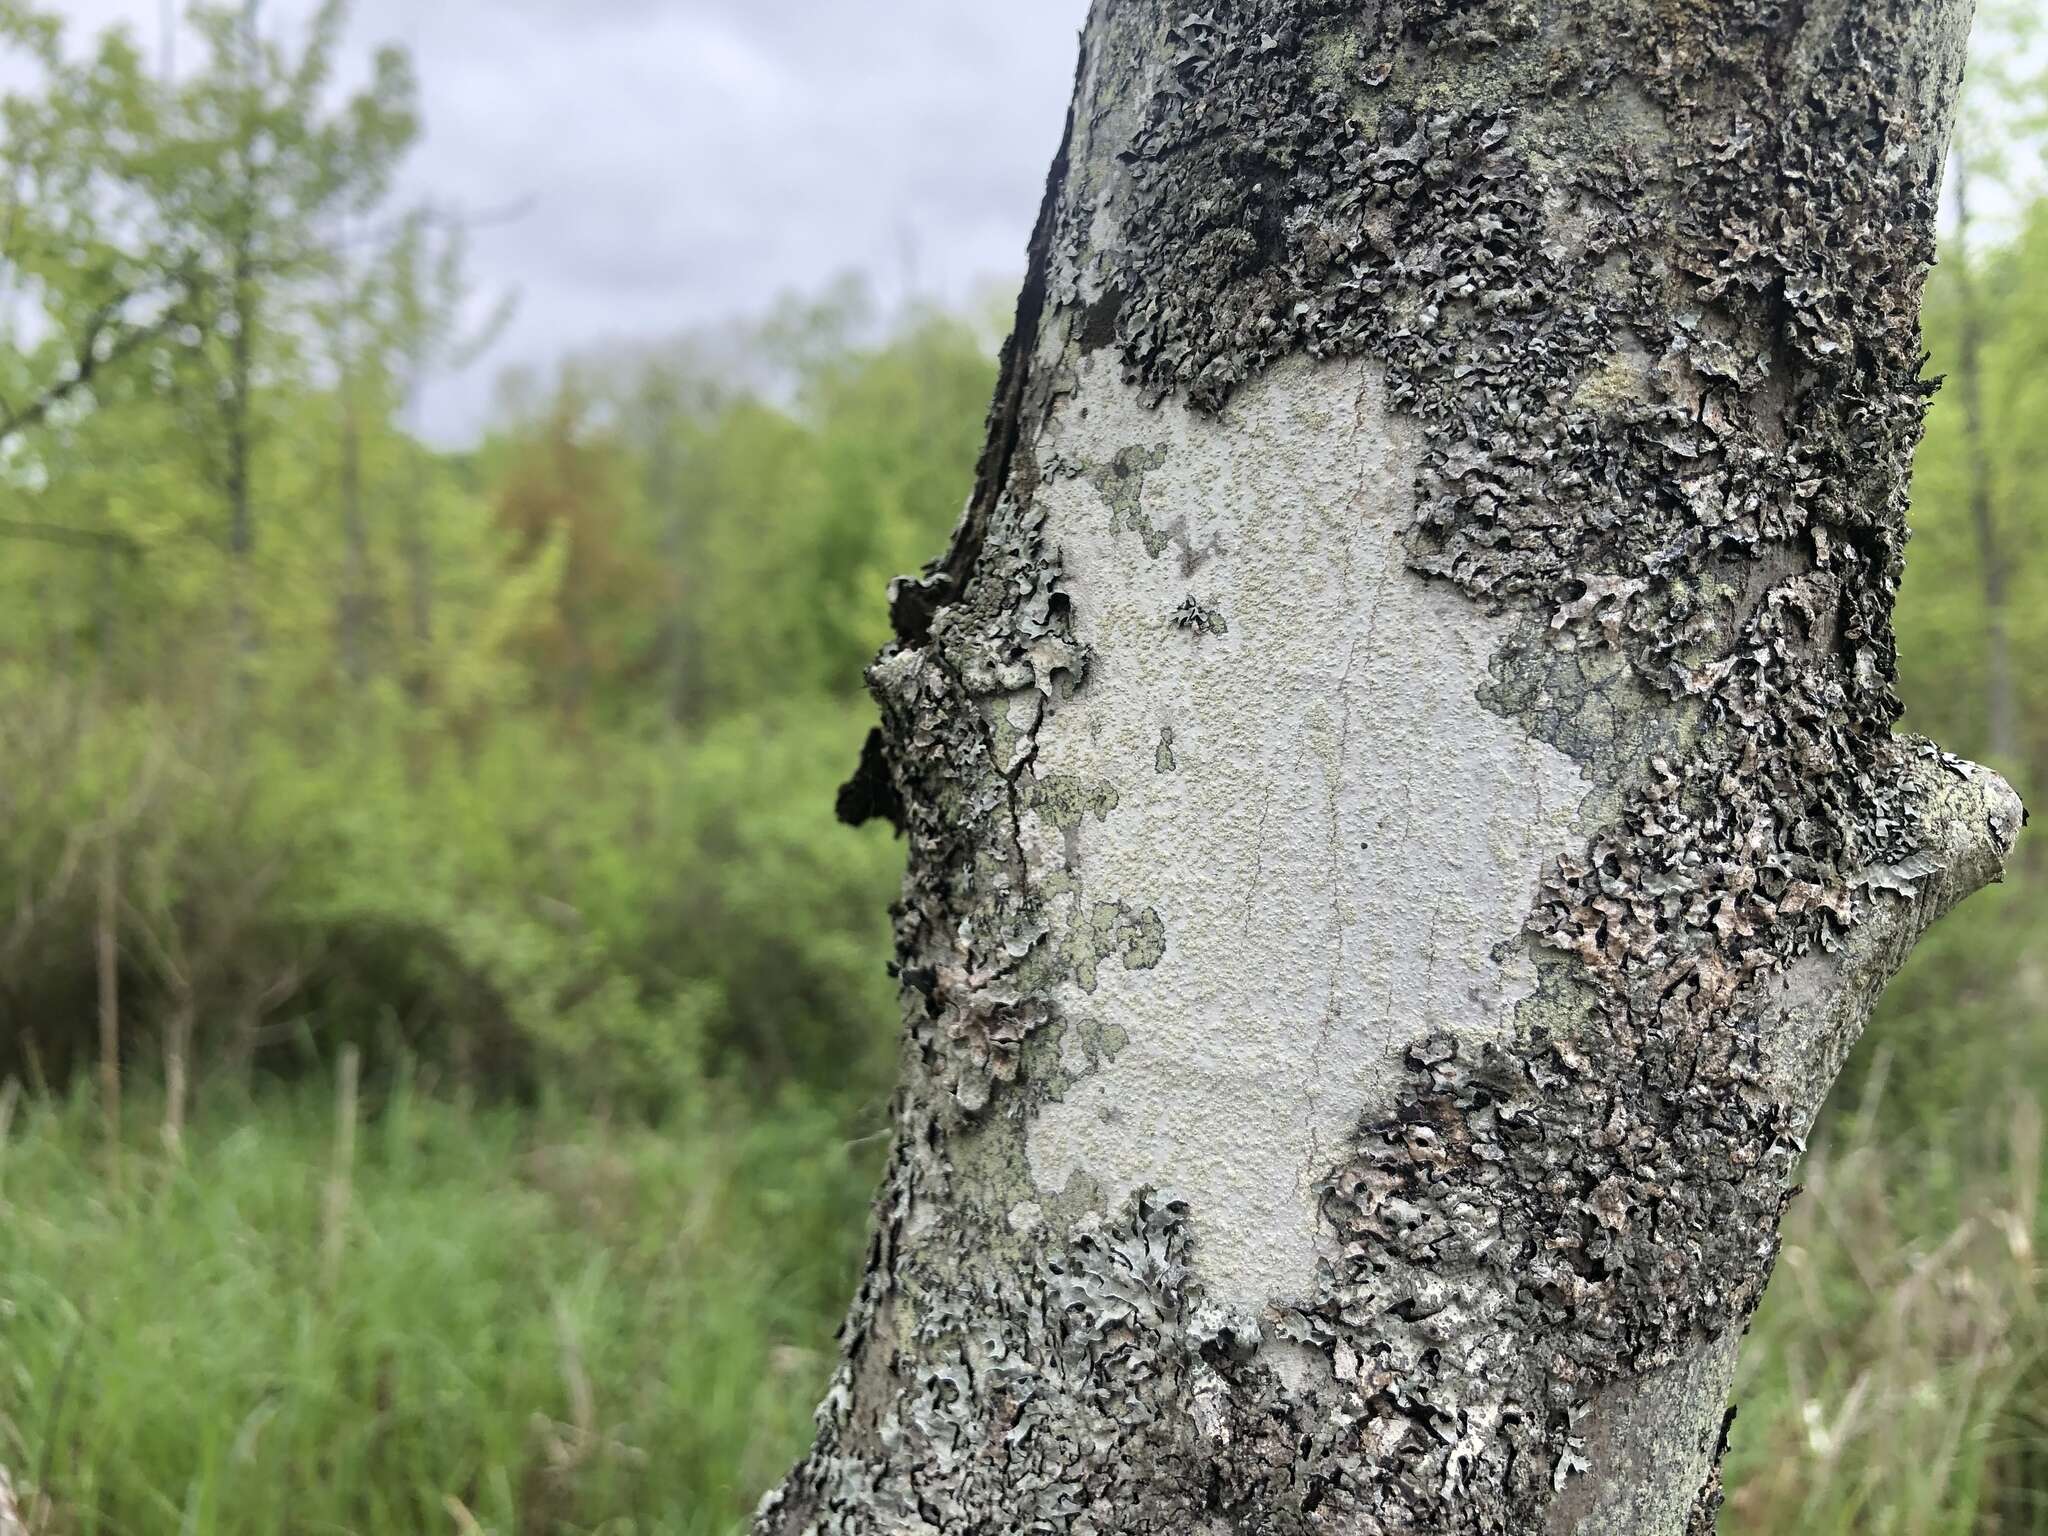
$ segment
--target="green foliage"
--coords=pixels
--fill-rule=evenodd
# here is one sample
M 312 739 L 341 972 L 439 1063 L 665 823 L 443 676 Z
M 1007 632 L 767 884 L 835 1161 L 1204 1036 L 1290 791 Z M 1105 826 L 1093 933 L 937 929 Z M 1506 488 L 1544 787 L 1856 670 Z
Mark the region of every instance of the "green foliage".
M 1745 1345 L 1734 1396 L 1740 1406 L 1731 1441 L 1729 1506 L 1721 1527 L 1732 1536 L 1797 1532 L 1820 1536 L 2035 1536 L 2048 1530 L 2048 1296 L 2043 1290 L 2037 1247 L 2048 1234 L 2048 1205 L 2043 1202 L 2042 1101 L 2030 1092 L 2009 1093 L 1944 1145 L 1905 1149 L 1885 1130 L 1887 1099 L 1910 1100 L 1916 1086 L 1882 1065 L 1808 1158 L 1802 1175 L 1807 1188 L 1789 1211 L 1778 1273 Z
M 123 1190 L 101 1179 L 94 1110 L 83 1098 L 31 1104 L 0 1160 L 0 1462 L 39 1489 L 50 1536 L 179 1531 L 198 1536 L 270 1536 L 283 1531 L 574 1533 L 729 1533 L 801 1444 L 830 1364 L 833 1317 L 856 1271 L 861 1233 L 854 1214 L 875 1176 L 880 1144 L 851 1145 L 840 1119 L 806 1098 L 785 1097 L 767 1112 L 682 1117 L 662 1132 L 607 1128 L 581 1115 L 454 1110 L 418 1093 L 402 1073 L 373 1102 L 343 1184 L 335 1182 L 337 1108 L 314 1092 L 204 1114 L 178 1165 L 153 1146 L 153 1105 L 142 1106 Z
M 465 721 L 453 729 L 395 685 L 363 689 L 342 718 L 200 688 L 171 699 L 117 700 L 72 693 L 21 667 L 0 675 L 0 771 L 13 833 L 0 855 L 18 909 L 0 936 L 0 992 L 15 1028 L 0 1044 L 0 1067 L 59 1074 L 85 1059 L 94 1013 L 92 954 L 100 850 L 110 850 L 121 873 L 129 1049 L 140 1050 L 178 1006 L 197 1012 L 202 1059 L 289 1071 L 317 1066 L 347 1040 L 385 1054 L 395 1044 L 473 1069 L 484 1082 L 527 1093 L 544 1081 L 658 1107 L 700 1082 L 707 1067 L 843 1082 L 879 1094 L 891 989 L 880 964 L 900 854 L 883 830 L 836 827 L 832 794 L 867 730 L 867 715 L 852 703 L 775 701 L 690 728 L 655 716 L 583 731 L 542 710 L 489 710 L 490 688 L 450 675 Z
M 39 61 L 38 85 L 6 100 L 16 194 L 34 211 L 0 273 L 42 310 L 35 343 L 0 344 L 9 398 L 57 400 L 0 435 L 0 787 L 9 815 L 0 886 L 19 897 L 0 929 L 0 1068 L 62 1080 L 97 1049 L 96 939 L 109 927 L 120 956 L 121 1034 L 131 1064 L 188 1050 L 201 1075 L 313 1071 L 351 1042 L 381 1061 L 414 1051 L 481 1087 L 530 1096 L 542 1084 L 652 1111 L 691 1102 L 710 1077 L 831 1082 L 876 1099 L 886 1086 L 891 987 L 882 967 L 899 854 L 882 832 L 837 829 L 830 810 L 868 724 L 860 673 L 883 639 L 885 582 L 937 549 L 969 478 L 992 376 L 989 337 L 955 317 L 917 310 L 884 320 L 858 282 L 744 328 L 644 355 L 590 357 L 524 394 L 477 453 L 439 454 L 405 433 L 399 417 L 429 371 L 458 364 L 491 329 L 468 326 L 461 229 L 383 203 L 417 123 L 409 64 L 380 53 L 363 90 L 335 99 L 342 7 L 327 3 L 295 52 L 249 33 L 238 6 L 194 9 L 205 65 L 173 89 L 152 80 L 118 30 L 81 63 L 56 47 L 54 24 L 13 9 L 6 37 Z M 90 335 L 98 312 L 133 348 Z M 81 343 L 95 366 L 64 371 Z
M 331 105 L 345 3 L 323 0 L 295 57 L 258 34 L 243 6 L 197 4 L 186 15 L 205 47 L 204 67 L 174 86 L 150 77 L 127 30 L 111 29 L 80 59 L 62 50 L 55 21 L 21 6 L 11 8 L 0 36 L 32 70 L 36 86 L 0 97 L 0 176 L 8 206 L 0 290 L 27 319 L 0 349 L 0 443 L 41 468 L 79 417 L 116 400 L 173 399 L 198 468 L 230 503 L 228 537 L 246 540 L 249 454 L 260 429 L 255 396 L 265 371 L 291 369 L 308 285 L 336 264 L 332 226 L 377 208 L 418 129 L 410 64 L 397 49 L 378 52 L 366 87 Z M 26 444 L 17 440 L 37 429 L 55 435 L 56 443 Z
M 1913 726 L 1966 753 L 1987 751 L 1983 551 L 1970 511 L 1970 478 L 1979 466 L 1965 427 L 1957 370 L 1965 293 L 1959 270 L 1966 261 L 1976 270 L 1975 301 L 1985 309 L 1981 367 L 1986 421 L 1984 462 L 2008 580 L 2008 617 L 2015 654 L 2030 658 L 2048 654 L 2048 562 L 2037 557 L 2042 535 L 2048 528 L 2048 441 L 2034 426 L 2048 407 L 2048 374 L 2040 361 L 2048 347 L 2048 202 L 2029 209 L 2012 244 L 1973 254 L 1950 250 L 1930 281 L 1926 313 L 1932 372 L 1948 376 L 1932 410 L 1929 434 L 1916 463 L 1913 526 L 1900 619 L 1901 668 Z M 2001 765 L 2025 793 L 2048 760 L 2048 676 L 2036 665 L 2018 669 L 2024 738 L 2021 761 Z
M 533 634 L 535 674 L 557 704 L 617 718 L 653 705 L 690 724 L 784 698 L 858 698 L 863 670 L 887 638 L 886 583 L 937 553 L 970 481 L 993 377 L 991 338 L 955 315 L 915 309 L 883 327 L 860 289 L 842 288 L 815 305 L 791 306 L 709 355 L 689 343 L 653 356 L 584 360 L 542 395 L 528 384 L 480 458 L 486 480 L 498 486 L 498 519 L 528 550 L 564 539 L 569 571 L 555 609 Z M 858 339 L 879 329 L 880 345 Z
M 2007 0 L 1982 11 L 1953 183 L 1969 187 L 1970 220 L 1953 219 L 1925 301 L 1931 374 L 1946 375 L 1915 467 L 1913 533 L 1897 621 L 1905 726 L 2005 773 L 2036 808 L 2048 790 L 2048 668 L 2048 442 L 2037 428 L 2048 396 L 2048 200 L 2043 199 L 2039 150 L 2048 116 L 2048 76 L 2038 62 L 2036 10 Z M 1998 1102 L 2011 1081 L 2048 1081 L 2048 1041 L 2037 1026 L 2048 987 L 2038 938 L 2048 925 L 2048 865 L 2037 831 L 2022 842 L 2006 886 L 1982 894 L 1925 939 L 1882 1003 L 1872 1032 L 1916 1090 L 1888 1097 L 1888 1119 L 1934 1146 L 1966 1132 L 1984 1105 Z M 2012 741 L 1996 739 L 1994 635 L 2003 630 L 2012 692 Z M 1843 1095 L 1860 1095 L 1868 1054 L 1852 1063 Z M 1986 210 L 2010 211 L 1986 228 Z

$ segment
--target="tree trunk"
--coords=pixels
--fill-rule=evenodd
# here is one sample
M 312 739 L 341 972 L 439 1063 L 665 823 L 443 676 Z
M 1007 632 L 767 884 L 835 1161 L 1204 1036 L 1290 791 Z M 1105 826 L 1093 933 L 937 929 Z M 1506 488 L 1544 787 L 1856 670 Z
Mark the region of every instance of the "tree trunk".
M 363 488 L 363 423 L 355 370 L 357 365 L 350 312 L 354 299 L 345 277 L 338 287 L 339 320 L 337 393 L 339 397 L 339 460 L 337 477 L 345 555 L 343 586 L 338 605 L 338 631 L 344 673 L 351 683 L 362 684 L 369 676 L 369 634 L 376 607 L 375 582 Z
M 1999 871 L 2024 813 L 1996 776 L 1894 734 L 1892 625 L 1910 460 L 1925 410 L 1917 317 L 1969 0 L 1215 0 L 1097 0 L 974 495 L 947 557 L 893 593 L 898 638 L 869 673 L 884 718 L 842 811 L 894 816 L 910 838 L 896 937 L 906 1019 L 894 1148 L 815 1450 L 762 1506 L 758 1532 L 1671 1533 L 1709 1528 L 1735 1344 L 1765 1285 L 1801 1141 L 1878 991 L 1928 922 Z
M 245 0 L 240 22 L 244 99 L 235 162 L 238 181 L 233 230 L 230 241 L 227 304 L 231 331 L 220 403 L 224 432 L 224 480 L 229 509 L 228 550 L 236 566 L 237 604 L 242 603 L 243 574 L 256 542 L 252 501 L 253 415 L 256 335 L 260 305 L 257 277 L 258 220 L 264 216 L 256 155 L 261 131 L 259 0 Z
M 428 522 L 432 514 L 427 469 L 423 416 L 424 365 L 416 361 L 408 374 L 407 395 L 412 440 L 405 445 L 408 473 L 403 531 L 403 551 L 406 567 L 415 692 L 425 688 L 431 669 L 430 654 L 434 638 L 434 600 L 435 580 L 433 550 Z
M 118 1191 L 122 1172 L 122 1078 L 119 973 L 119 865 L 118 833 L 109 827 L 102 843 L 94 940 L 98 1006 L 100 1060 L 99 1065 L 102 1116 L 112 1183 Z
M 253 551 L 255 535 L 251 492 L 252 432 L 251 418 L 254 389 L 254 330 L 258 319 L 251 232 L 238 234 L 232 258 L 231 297 L 232 330 L 223 400 L 225 487 L 229 508 L 229 552 L 240 571 Z

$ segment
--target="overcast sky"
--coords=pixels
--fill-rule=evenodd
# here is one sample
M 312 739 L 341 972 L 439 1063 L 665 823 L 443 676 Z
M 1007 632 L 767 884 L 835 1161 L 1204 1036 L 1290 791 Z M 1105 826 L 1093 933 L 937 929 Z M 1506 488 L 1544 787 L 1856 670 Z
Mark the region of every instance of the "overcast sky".
M 530 202 L 522 217 L 475 232 L 473 270 L 486 291 L 518 290 L 518 315 L 495 351 L 466 376 L 438 386 L 428 405 L 429 429 L 443 440 L 463 438 L 482 419 L 497 372 L 611 338 L 654 338 L 762 308 L 784 291 L 814 289 L 847 268 L 870 273 L 886 296 L 906 289 L 962 300 L 992 279 L 1015 280 L 1063 119 L 1086 0 L 356 0 L 354 34 L 363 54 L 383 40 L 408 46 L 421 76 L 427 132 L 406 173 L 407 195 L 480 212 Z M 57 0 L 56 9 L 83 28 L 126 19 L 154 46 L 166 0 Z M 313 0 L 264 0 L 265 28 L 295 29 Z

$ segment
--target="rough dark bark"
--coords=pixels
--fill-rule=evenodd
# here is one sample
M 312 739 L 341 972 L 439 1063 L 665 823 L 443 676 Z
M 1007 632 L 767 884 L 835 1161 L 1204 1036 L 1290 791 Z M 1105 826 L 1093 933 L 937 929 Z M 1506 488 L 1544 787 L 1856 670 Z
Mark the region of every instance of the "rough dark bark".
M 869 673 L 884 723 L 842 808 L 897 818 L 910 842 L 896 937 L 906 1019 L 894 1148 L 815 1450 L 760 1510 L 758 1532 L 1666 1533 L 1711 1527 L 1734 1349 L 1769 1275 L 1791 1167 L 1871 1002 L 1928 921 L 1999 872 L 2023 813 L 1997 777 L 1897 735 L 1891 607 L 1901 567 L 1907 478 L 1925 407 L 1917 315 L 1969 0 L 1214 0 L 1097 0 L 974 495 L 947 556 L 893 594 L 898 639 Z

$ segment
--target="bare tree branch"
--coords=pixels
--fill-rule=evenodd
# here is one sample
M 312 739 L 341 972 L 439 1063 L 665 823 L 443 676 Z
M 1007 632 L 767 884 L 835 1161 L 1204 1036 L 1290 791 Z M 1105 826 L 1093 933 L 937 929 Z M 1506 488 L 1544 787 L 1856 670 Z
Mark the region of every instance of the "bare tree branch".
M 152 322 L 120 329 L 112 343 L 102 348 L 102 339 L 113 332 L 122 311 L 138 294 L 130 289 L 104 303 L 94 313 L 79 336 L 67 375 L 50 383 L 18 408 L 0 401 L 0 446 L 44 423 L 61 404 L 90 387 L 101 371 L 117 365 L 185 321 L 183 305 L 175 302 Z

